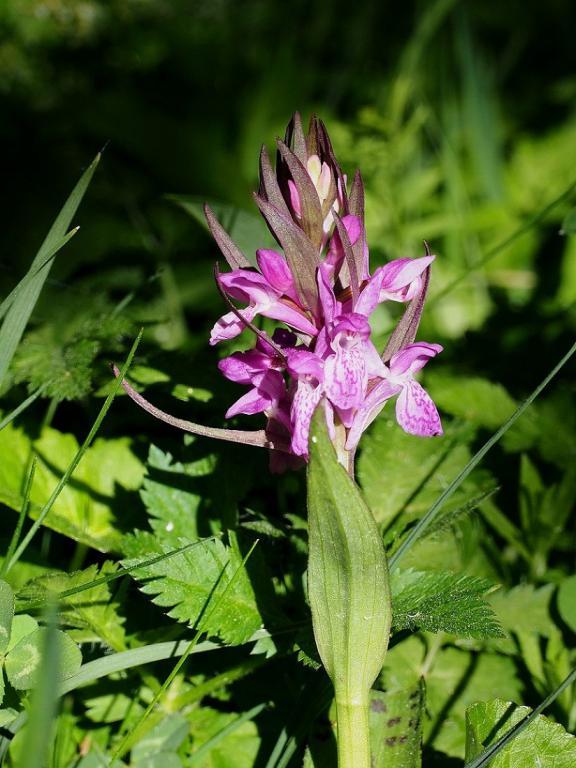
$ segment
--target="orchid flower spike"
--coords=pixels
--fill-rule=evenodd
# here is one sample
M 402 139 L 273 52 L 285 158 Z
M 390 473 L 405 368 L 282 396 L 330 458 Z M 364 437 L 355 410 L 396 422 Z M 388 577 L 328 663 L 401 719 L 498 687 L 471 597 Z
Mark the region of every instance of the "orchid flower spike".
M 231 271 L 222 274 L 216 267 L 215 278 L 229 309 L 215 324 L 210 335 L 211 346 L 238 336 L 246 329 L 254 333 L 255 347 L 220 360 L 219 368 L 224 376 L 248 389 L 228 410 L 225 417 L 262 414 L 266 420 L 264 429 L 249 431 L 208 428 L 169 416 L 155 408 L 123 381 L 124 388 L 133 399 L 152 414 L 178 427 L 195 433 L 269 448 L 274 471 L 301 464 L 307 460 L 310 425 L 314 410 L 322 403 L 340 461 L 353 473 L 353 460 L 361 435 L 389 400 L 396 397 L 396 417 L 400 427 L 410 434 L 426 437 L 442 435 L 441 421 L 433 401 L 413 376 L 443 349 L 440 345 L 415 341 L 429 283 L 431 265 L 434 259 L 426 242 L 422 257 L 395 259 L 371 272 L 364 222 L 364 192 L 361 174 L 357 171 L 349 188 L 347 178 L 338 164 L 324 123 L 313 115 L 306 134 L 297 112 L 288 126 L 284 140 L 278 139 L 275 171 L 264 146 L 260 156 L 260 185 L 254 199 L 278 246 L 274 249 L 258 249 L 254 267 L 220 224 L 211 210 L 205 206 L 208 225 Z M 406 304 L 406 310 L 380 354 L 372 342 L 369 320 L 376 307 L 387 300 Z M 259 315 L 279 323 L 271 339 L 254 324 Z

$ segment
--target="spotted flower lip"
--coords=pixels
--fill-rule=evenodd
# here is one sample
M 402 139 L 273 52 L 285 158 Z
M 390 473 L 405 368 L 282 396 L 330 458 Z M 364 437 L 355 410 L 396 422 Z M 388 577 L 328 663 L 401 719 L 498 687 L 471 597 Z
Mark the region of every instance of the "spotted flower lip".
M 312 414 L 322 403 L 339 458 L 351 472 L 354 454 L 364 431 L 391 398 L 396 398 L 395 415 L 400 427 L 410 434 L 429 437 L 443 434 L 435 403 L 413 376 L 443 349 L 438 343 L 414 342 L 425 302 L 434 257 L 425 242 L 425 253 L 417 258 L 397 258 L 370 272 L 369 251 L 364 223 L 364 189 L 360 171 L 355 172 L 351 185 L 338 164 L 325 125 L 314 115 L 305 134 L 299 114 L 294 114 L 283 141 L 278 138 L 275 170 L 264 146 L 260 156 L 260 185 L 254 199 L 278 247 L 257 249 L 255 268 L 225 231 L 210 208 L 204 207 L 209 227 L 231 271 L 222 273 L 216 268 L 216 281 L 230 309 L 216 321 L 210 336 L 211 346 L 235 338 L 247 329 L 256 335 L 255 347 L 223 358 L 217 366 L 226 378 L 249 389 L 227 409 L 226 418 L 262 414 L 267 421 L 264 430 L 248 431 L 205 428 L 161 413 L 123 382 L 126 390 L 143 407 L 169 423 L 199 434 L 271 448 L 271 467 L 281 469 L 308 457 L 308 439 Z M 377 351 L 371 338 L 370 317 L 380 304 L 390 301 L 407 304 L 382 353 Z M 270 338 L 256 324 L 261 316 L 281 324 Z

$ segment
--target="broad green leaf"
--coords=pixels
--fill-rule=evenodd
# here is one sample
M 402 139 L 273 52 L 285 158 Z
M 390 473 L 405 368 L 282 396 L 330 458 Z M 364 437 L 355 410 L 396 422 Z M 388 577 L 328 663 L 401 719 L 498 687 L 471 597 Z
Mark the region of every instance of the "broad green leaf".
M 6 652 L 10 639 L 14 614 L 14 594 L 10 585 L 4 581 L 0 581 L 0 656 Z
M 412 688 L 390 692 L 372 691 L 370 710 L 370 734 L 372 761 L 372 768 L 421 768 L 421 751 L 422 723 L 424 712 L 424 688 L 420 683 Z
M 131 762 L 131 768 L 183 768 L 183 764 L 179 756 L 173 752 L 161 752 L 154 755 L 144 756 L 136 760 Z
M 388 653 L 382 675 L 382 686 L 388 691 L 401 690 L 415 686 L 423 676 L 426 689 L 426 709 L 429 716 L 424 721 L 424 742 L 451 757 L 460 758 L 464 756 L 465 738 L 465 712 L 467 707 L 477 701 L 498 697 L 516 699 L 520 697 L 523 685 L 518 676 L 515 660 L 497 653 L 486 652 L 479 654 L 453 647 L 438 647 L 428 647 L 424 638 L 412 636 L 391 648 Z
M 368 692 L 382 666 L 387 649 L 391 618 L 390 594 L 386 558 L 377 525 L 358 488 L 338 461 L 327 431 L 323 409 L 319 407 L 313 418 L 310 442 L 310 461 L 308 469 L 308 520 L 309 538 L 308 593 L 311 607 L 315 639 L 323 664 L 335 687 L 337 701 L 340 696 L 355 700 L 367 700 Z
M 7 676 L 14 688 L 21 690 L 25 690 L 35 687 L 41 674 L 42 658 L 43 649 L 47 641 L 47 633 L 51 630 L 41 628 L 21 639 L 6 657 L 5 667 Z M 81 665 L 82 657 L 80 650 L 67 634 L 59 630 L 53 630 L 59 662 L 58 667 L 58 680 L 63 680 L 77 673 Z
M 486 638 L 502 636 L 502 631 L 489 604 L 482 598 L 495 588 L 489 581 L 476 577 L 446 573 L 422 572 L 410 570 L 392 573 L 391 582 L 393 601 L 393 627 L 397 630 L 408 629 L 412 630 L 421 629 L 433 632 L 445 632 L 464 637 Z
M 481 378 L 460 376 L 432 372 L 427 375 L 426 384 L 427 389 L 441 411 L 446 412 L 461 419 L 466 423 L 473 424 L 490 429 L 495 429 L 511 416 L 517 406 L 502 385 Z
M 0 329 L 0 384 L 1 384 L 48 275 L 52 264 L 52 257 L 58 248 L 64 243 L 66 232 L 91 180 L 100 158 L 99 154 L 83 174 L 71 193 L 53 224 L 32 263 L 29 277 L 14 296 Z
M 554 590 L 553 585 L 549 584 L 539 588 L 524 583 L 509 590 L 502 589 L 490 596 L 489 601 L 498 621 L 506 631 L 516 633 L 535 633 L 547 638 L 558 631 L 550 615 L 550 605 Z
M 120 538 L 116 516 L 119 492 L 138 489 L 143 476 L 143 466 L 130 449 L 130 440 L 126 438 L 107 440 L 99 438 L 87 451 L 71 480 L 58 497 L 44 524 L 65 535 L 102 551 L 119 548 Z M 0 464 L 0 501 L 17 511 L 21 507 L 27 462 L 32 451 L 36 452 L 39 458 L 31 491 L 31 518 L 37 517 L 40 507 L 46 502 L 63 473 L 78 451 L 78 443 L 74 436 L 49 428 L 43 430 L 38 440 L 32 442 L 24 431 L 9 424 L 0 434 L 0 454 L 5 458 Z M 126 525 L 126 505 L 117 510 L 122 516 L 121 525 Z
M 561 232 L 565 235 L 572 235 L 576 234 L 576 208 L 572 208 L 564 218 L 562 224 L 562 228 Z
M 569 628 L 576 632 L 576 575 L 572 575 L 564 580 L 560 585 L 558 591 L 557 605 L 561 618 Z
M 87 642 L 102 641 L 117 652 L 125 649 L 124 619 L 118 615 L 118 602 L 112 599 L 109 586 L 103 582 L 92 588 L 85 587 L 95 580 L 113 573 L 117 570 L 116 564 L 109 562 L 104 564 L 100 570 L 94 565 L 85 570 L 69 574 L 61 573 L 46 574 L 26 584 L 19 593 L 19 600 L 44 603 L 53 600 L 57 600 L 61 623 L 71 629 L 71 636 L 80 641 Z M 75 594 L 61 596 L 66 592 L 71 592 L 76 589 L 80 590 Z
M 178 462 L 174 462 L 172 456 L 151 445 L 149 451 L 146 474 L 140 494 L 150 516 L 150 525 L 160 538 L 176 540 L 182 536 L 192 540 L 198 535 L 197 524 L 197 513 L 202 500 L 199 483 L 199 479 L 212 473 L 215 466 L 215 458 L 212 454 L 191 464 L 184 465 Z
M 490 768 L 526 768 L 531 765 L 540 768 L 572 768 L 576 763 L 576 738 L 565 731 L 562 726 L 540 715 L 509 744 L 490 761 Z M 466 760 L 470 761 L 532 711 L 527 707 L 520 707 L 510 702 L 498 699 L 493 701 L 474 703 L 466 712 L 467 737 L 466 742 Z
M 453 433 L 448 427 L 446 437 L 428 440 L 405 434 L 390 416 L 383 415 L 377 420 L 369 434 L 364 437 L 357 467 L 359 480 L 368 504 L 378 523 L 386 527 L 393 522 L 404 525 L 409 521 L 420 518 L 436 499 L 449 481 L 466 463 L 470 457 L 469 449 L 463 444 L 458 445 L 451 441 Z M 458 508 L 478 494 L 478 486 L 470 479 L 457 491 L 446 506 L 445 513 Z
M 233 713 L 223 713 L 205 706 L 196 710 L 191 722 L 191 729 L 193 740 L 193 747 L 188 764 L 200 768 L 253 768 L 260 748 L 260 739 L 256 725 L 250 720 L 242 722 L 232 730 L 227 730 L 230 726 L 234 726 L 239 716 Z M 212 745 L 209 750 L 201 753 L 201 759 L 195 759 L 194 754 L 208 744 Z
M 241 569 L 230 588 L 225 589 L 242 562 L 242 555 L 234 535 L 230 533 L 230 546 L 226 546 L 222 541 L 213 539 L 202 541 L 199 545 L 157 563 L 134 570 L 131 574 L 141 582 L 141 590 L 146 594 L 153 595 L 153 602 L 164 608 L 170 608 L 168 615 L 177 620 L 194 626 L 204 617 L 209 616 L 208 624 L 201 623 L 202 630 L 211 635 L 219 636 L 227 643 L 233 645 L 245 642 L 262 626 L 263 620 L 260 614 L 252 585 L 245 568 Z M 124 566 L 132 566 L 156 553 L 169 552 L 172 547 L 159 541 L 157 537 L 141 532 L 125 538 L 124 549 L 127 556 Z M 220 601 L 215 611 L 211 613 L 211 607 Z M 186 540 L 180 539 L 180 545 L 185 544 Z
M 131 758 L 133 762 L 143 761 L 146 757 L 150 757 L 157 753 L 175 753 L 186 738 L 190 729 L 190 723 L 182 714 L 174 713 L 165 718 L 151 729 L 134 747 L 131 752 Z
M 14 617 L 10 639 L 7 650 L 9 652 L 25 637 L 29 636 L 38 629 L 38 623 L 35 618 L 27 614 L 19 614 Z
M 119 692 L 101 695 L 90 696 L 83 699 L 83 703 L 86 708 L 85 716 L 92 722 L 101 724 L 106 723 L 112 723 L 125 720 L 129 716 L 138 717 L 143 711 L 143 707 L 139 702 L 135 702 L 133 697 L 119 691 Z

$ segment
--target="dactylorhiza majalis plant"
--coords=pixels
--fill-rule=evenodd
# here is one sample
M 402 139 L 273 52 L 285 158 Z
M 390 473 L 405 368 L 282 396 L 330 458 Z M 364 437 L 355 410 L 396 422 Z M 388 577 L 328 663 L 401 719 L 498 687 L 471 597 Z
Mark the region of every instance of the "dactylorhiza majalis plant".
M 368 734 L 369 691 L 383 664 L 390 630 L 391 612 L 386 559 L 379 531 L 353 480 L 355 454 L 361 436 L 389 400 L 396 398 L 396 418 L 403 431 L 425 437 L 442 435 L 441 421 L 433 401 L 413 376 L 443 349 L 439 344 L 415 341 L 434 258 L 427 245 L 421 258 L 398 258 L 371 272 L 364 223 L 364 189 L 359 170 L 350 184 L 337 163 L 326 127 L 314 116 L 305 135 L 298 113 L 289 124 L 284 141 L 278 140 L 275 171 L 264 147 L 260 157 L 260 185 L 254 199 L 278 245 L 278 250 L 257 249 L 254 266 L 234 243 L 207 205 L 205 211 L 208 225 L 231 270 L 222 274 L 216 265 L 215 279 L 229 310 L 213 326 L 209 343 L 214 345 L 249 331 L 256 339 L 253 347 L 220 360 L 219 367 L 224 376 L 248 389 L 226 412 L 226 417 L 263 414 L 267 421 L 262 429 L 250 431 L 212 428 L 175 418 L 159 410 L 123 381 L 126 392 L 150 413 L 179 428 L 206 436 L 270 448 L 273 472 L 308 463 L 309 558 L 308 587 L 315 636 L 320 656 L 335 688 L 339 766 L 366 768 L 370 765 Z M 408 305 L 381 353 L 371 340 L 370 317 L 379 304 L 390 300 Z M 259 315 L 279 322 L 271 337 L 254 324 Z

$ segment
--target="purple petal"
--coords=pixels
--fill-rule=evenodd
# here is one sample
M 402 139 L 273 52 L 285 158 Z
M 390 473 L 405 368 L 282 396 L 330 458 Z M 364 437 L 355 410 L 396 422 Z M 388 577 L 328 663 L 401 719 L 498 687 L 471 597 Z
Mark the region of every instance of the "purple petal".
M 259 311 L 263 316 L 283 322 L 291 326 L 295 329 L 309 336 L 314 336 L 318 333 L 318 329 L 295 305 L 291 306 L 288 300 L 280 300 L 272 303 L 267 306 L 259 308 Z
M 334 405 L 343 410 L 359 407 L 364 401 L 368 378 L 363 352 L 362 345 L 359 344 L 353 347 L 347 348 L 338 347 L 335 354 L 327 358 L 324 368 L 326 393 L 329 399 Z
M 351 451 L 355 450 L 363 433 L 380 412 L 388 400 L 400 391 L 401 385 L 394 384 L 386 379 L 382 379 L 368 394 L 360 408 L 357 411 L 348 434 L 346 445 L 347 450 Z
M 319 381 L 323 381 L 323 373 L 324 361 L 312 352 L 302 349 L 288 350 L 287 367 L 290 374 L 296 377 L 313 377 Z
M 231 418 L 236 415 L 241 414 L 248 415 L 252 415 L 264 412 L 269 407 L 270 403 L 269 398 L 263 396 L 257 388 L 253 388 L 229 407 L 225 414 L 225 418 Z
M 252 270 L 244 269 L 238 269 L 227 273 L 223 273 L 219 275 L 218 279 L 221 285 L 229 296 L 233 298 L 246 303 L 259 304 L 266 304 L 276 300 L 280 296 L 280 292 L 274 289 L 270 284 L 264 275 Z
M 320 400 L 322 395 L 322 387 L 319 383 L 315 385 L 306 379 L 300 379 L 292 402 L 291 411 L 292 434 L 291 445 L 292 452 L 296 455 L 308 457 L 308 445 L 310 426 L 311 421 L 314 411 Z
M 404 385 L 399 395 L 396 405 L 396 417 L 403 430 L 410 434 L 424 437 L 435 436 L 443 434 L 440 418 L 434 402 L 418 382 L 411 380 Z
M 413 298 L 419 291 L 422 285 L 421 275 L 434 259 L 433 254 L 414 259 L 406 258 L 394 260 L 380 268 L 382 272 L 382 277 L 380 301 L 388 299 L 398 301 L 407 301 Z
M 377 269 L 362 290 L 357 301 L 354 306 L 354 311 L 363 315 L 368 318 L 380 302 L 380 296 L 382 284 L 384 278 L 383 267 Z
M 232 381 L 243 384 L 252 384 L 254 376 L 259 373 L 265 372 L 271 368 L 276 362 L 275 358 L 270 355 L 256 349 L 253 349 L 248 351 L 235 353 L 230 356 L 219 361 L 218 366 L 219 369 L 225 377 Z
M 325 324 L 330 323 L 334 318 L 338 309 L 338 303 L 331 285 L 333 278 L 333 270 L 330 264 L 325 261 L 320 264 L 317 273 L 317 280 L 320 303 Z
M 220 318 L 213 327 L 210 338 L 210 345 L 214 345 L 221 341 L 234 338 L 240 334 L 246 327 L 234 312 L 229 312 Z M 246 320 L 251 322 L 256 314 L 256 308 L 252 306 L 242 310 L 239 310 L 239 314 Z
M 392 357 L 389 364 L 392 375 L 396 376 L 405 374 L 412 375 L 422 369 L 427 363 L 431 359 L 441 352 L 444 348 L 439 344 L 420 342 L 409 345 Z
M 261 272 L 269 284 L 280 293 L 288 295 L 295 301 L 297 301 L 297 296 L 292 275 L 284 256 L 274 250 L 266 249 L 258 249 L 256 253 L 257 262 Z

